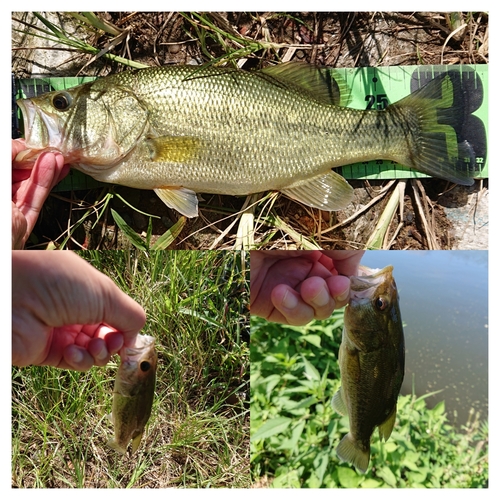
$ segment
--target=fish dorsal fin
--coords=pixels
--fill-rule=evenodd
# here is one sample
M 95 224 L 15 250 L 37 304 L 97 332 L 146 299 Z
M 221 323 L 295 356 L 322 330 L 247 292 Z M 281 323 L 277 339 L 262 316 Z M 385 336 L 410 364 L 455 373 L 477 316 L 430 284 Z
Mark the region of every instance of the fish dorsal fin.
M 148 148 L 151 161 L 164 162 L 168 162 L 183 163 L 196 157 L 202 146 L 202 140 L 196 137 L 184 136 L 161 136 L 157 137 L 149 137 L 145 139 L 144 143 Z
M 198 200 L 195 192 L 186 188 L 165 187 L 154 189 L 155 192 L 159 197 L 167 206 L 176 210 L 185 216 L 190 218 L 198 216 Z
M 396 415 L 396 405 L 393 410 L 386 420 L 379 426 L 379 435 L 381 440 L 387 441 L 389 438 L 392 432 L 395 423 Z
M 323 210 L 330 211 L 336 211 L 344 208 L 352 201 L 353 193 L 353 189 L 343 177 L 335 172 L 331 171 L 326 174 L 321 175 L 280 190 L 285 195 L 306 205 Z
M 342 396 L 342 391 L 340 388 L 335 394 L 332 399 L 332 406 L 335 411 L 341 415 L 348 415 L 347 409 L 344 400 Z
M 321 69 L 308 63 L 295 62 L 290 62 L 265 68 L 259 71 L 264 75 L 269 76 L 285 85 L 290 84 L 306 92 L 313 98 L 325 104 L 341 106 L 346 106 L 350 100 L 351 93 L 346 81 L 341 76 L 337 71 Z

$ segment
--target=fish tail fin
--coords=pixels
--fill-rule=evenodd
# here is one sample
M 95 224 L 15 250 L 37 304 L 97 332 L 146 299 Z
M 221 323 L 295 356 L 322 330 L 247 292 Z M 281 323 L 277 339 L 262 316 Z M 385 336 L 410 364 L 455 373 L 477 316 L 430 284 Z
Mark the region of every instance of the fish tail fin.
M 348 462 L 356 467 L 360 472 L 365 473 L 368 468 L 370 457 L 369 445 L 363 448 L 359 446 L 359 444 L 349 432 L 341 441 L 337 447 L 336 452 L 339 458 L 343 461 Z
M 415 92 L 388 107 L 386 112 L 393 113 L 397 120 L 405 123 L 405 143 L 404 152 L 399 154 L 397 159 L 399 163 L 435 177 L 439 177 L 463 185 L 472 185 L 474 180 L 476 157 L 473 146 L 464 138 L 462 130 L 469 114 L 467 93 L 459 73 L 451 71 L 440 75 Z

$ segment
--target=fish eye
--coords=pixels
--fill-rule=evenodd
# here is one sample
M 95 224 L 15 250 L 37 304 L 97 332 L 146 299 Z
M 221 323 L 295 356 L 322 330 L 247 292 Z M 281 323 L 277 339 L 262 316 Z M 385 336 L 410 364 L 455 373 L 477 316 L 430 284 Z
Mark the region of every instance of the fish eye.
M 375 307 L 380 311 L 382 311 L 386 309 L 387 305 L 388 305 L 386 300 L 382 297 L 377 297 L 375 301 Z
M 71 106 L 72 102 L 72 98 L 70 94 L 66 92 L 62 92 L 57 94 L 52 98 L 52 104 L 57 110 L 64 111 L 68 109 Z
M 150 369 L 151 365 L 149 362 L 145 361 L 143 361 L 142 363 L 141 361 L 140 367 L 141 371 L 146 372 Z

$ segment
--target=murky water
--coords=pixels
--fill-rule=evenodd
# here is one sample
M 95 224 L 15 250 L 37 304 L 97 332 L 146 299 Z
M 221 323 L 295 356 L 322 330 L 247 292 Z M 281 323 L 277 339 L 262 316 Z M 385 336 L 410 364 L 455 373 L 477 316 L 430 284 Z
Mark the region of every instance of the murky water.
M 444 399 L 449 420 L 453 423 L 463 424 L 467 421 L 470 409 L 481 412 L 481 419 L 487 419 L 488 405 L 488 251 L 450 251 L 373 251 L 365 253 L 361 263 L 369 267 L 383 267 L 389 264 L 394 265 L 394 275 L 399 290 L 401 311 L 405 328 L 406 354 L 406 369 L 402 392 L 411 393 L 413 384 L 417 395 L 439 390 L 443 391 L 427 401 L 430 406 Z

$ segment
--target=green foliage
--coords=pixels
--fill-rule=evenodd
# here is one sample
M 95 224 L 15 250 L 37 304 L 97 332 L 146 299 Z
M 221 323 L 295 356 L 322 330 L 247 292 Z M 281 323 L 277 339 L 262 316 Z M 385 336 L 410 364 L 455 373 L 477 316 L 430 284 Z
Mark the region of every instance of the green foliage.
M 335 451 L 337 445 L 349 429 L 348 417 L 338 415 L 331 406 L 330 401 L 340 385 L 337 358 L 343 324 L 343 311 L 336 311 L 330 320 L 313 322 L 303 327 L 294 327 L 269 323 L 259 318 L 251 317 L 251 449 L 250 453 L 251 469 L 254 482 L 264 478 L 274 487 L 339 487 L 348 488 L 409 487 L 438 488 L 442 487 L 483 488 L 488 486 L 488 424 L 471 418 L 466 426 L 459 430 L 448 423 L 443 400 L 429 410 L 425 401 L 429 394 L 418 398 L 414 395 L 399 396 L 396 425 L 388 442 L 381 442 L 376 431 L 372 437 L 370 468 L 366 474 L 360 474 L 351 466 L 338 460 Z

